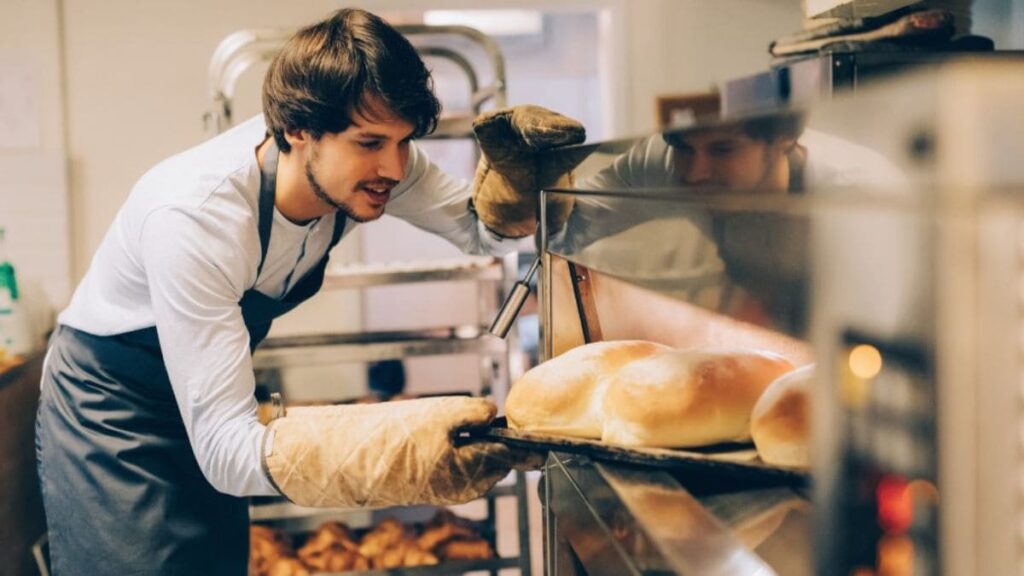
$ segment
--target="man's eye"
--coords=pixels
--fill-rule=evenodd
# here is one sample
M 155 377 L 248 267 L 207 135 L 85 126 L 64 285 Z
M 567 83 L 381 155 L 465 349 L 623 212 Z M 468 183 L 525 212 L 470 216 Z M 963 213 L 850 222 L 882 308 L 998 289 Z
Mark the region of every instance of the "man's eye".
M 732 154 L 736 151 L 736 147 L 732 145 L 723 145 L 710 148 L 710 154 L 714 156 L 726 156 Z
M 358 144 L 361 147 L 368 150 L 376 150 L 382 147 L 382 143 L 379 141 L 359 141 Z

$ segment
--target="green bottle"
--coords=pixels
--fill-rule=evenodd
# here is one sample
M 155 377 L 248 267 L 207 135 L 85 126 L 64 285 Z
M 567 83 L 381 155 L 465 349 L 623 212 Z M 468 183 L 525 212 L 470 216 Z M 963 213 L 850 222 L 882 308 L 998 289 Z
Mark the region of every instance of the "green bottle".
M 5 239 L 5 231 L 3 227 L 0 227 L 0 313 L 9 308 L 11 303 L 18 300 L 18 291 L 14 268 L 8 259 L 6 250 Z
M 8 259 L 5 246 L 4 229 L 0 226 L 0 359 L 8 354 L 15 355 L 24 354 L 32 350 L 33 345 L 31 332 L 28 328 L 27 320 L 18 300 L 19 294 L 14 267 Z

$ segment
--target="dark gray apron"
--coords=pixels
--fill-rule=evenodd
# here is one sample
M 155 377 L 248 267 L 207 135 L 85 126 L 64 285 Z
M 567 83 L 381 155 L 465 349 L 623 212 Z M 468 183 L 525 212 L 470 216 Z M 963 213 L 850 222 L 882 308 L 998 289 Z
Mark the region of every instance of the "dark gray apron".
M 43 378 L 37 425 L 37 459 L 49 534 L 51 567 L 54 575 L 155 575 L 246 574 L 248 551 L 248 500 L 219 493 L 203 477 L 192 451 L 168 377 L 155 327 L 103 338 L 62 325 L 53 333 Z M 252 349 L 265 337 L 275 319 L 319 291 L 330 251 L 279 301 L 250 288 L 240 302 Z M 258 270 L 262 270 L 270 239 L 273 217 L 278 151 L 271 140 L 261 173 L 258 224 L 262 255 Z M 345 225 L 344 215 L 338 213 L 330 246 L 338 243 Z

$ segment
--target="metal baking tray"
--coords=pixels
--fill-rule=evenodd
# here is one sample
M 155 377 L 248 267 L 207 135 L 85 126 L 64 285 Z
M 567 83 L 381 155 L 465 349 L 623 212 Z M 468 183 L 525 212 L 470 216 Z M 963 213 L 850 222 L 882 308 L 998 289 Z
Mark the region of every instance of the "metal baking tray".
M 444 562 L 430 566 L 405 567 L 356 571 L 332 572 L 322 572 L 310 571 L 310 576 L 449 576 L 473 572 L 488 571 L 492 572 L 503 569 L 520 567 L 519 559 L 515 558 L 494 557 L 486 560 L 464 560 Z
M 491 441 L 538 452 L 552 451 L 586 456 L 594 460 L 658 468 L 668 470 L 688 488 L 707 484 L 722 489 L 724 484 L 732 483 L 742 487 L 783 485 L 799 489 L 810 487 L 810 475 L 808 470 L 770 465 L 759 459 L 752 443 L 728 443 L 692 449 L 637 448 L 610 445 L 596 440 L 539 434 L 510 429 L 504 417 L 498 417 L 489 427 L 467 430 L 460 433 L 459 442 Z

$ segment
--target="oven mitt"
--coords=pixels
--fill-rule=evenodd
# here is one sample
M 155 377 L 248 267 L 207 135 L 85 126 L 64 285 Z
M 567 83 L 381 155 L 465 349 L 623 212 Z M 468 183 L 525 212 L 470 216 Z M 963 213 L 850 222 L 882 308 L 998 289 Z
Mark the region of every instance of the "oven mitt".
M 281 493 L 297 505 L 321 507 L 378 507 L 423 504 L 446 505 L 466 502 L 481 496 L 508 474 L 514 464 L 525 460 L 522 455 L 501 444 L 482 442 L 456 447 L 452 438 L 458 429 L 487 426 L 495 416 L 496 406 L 483 398 L 449 396 L 363 405 L 289 408 L 286 415 L 271 422 L 264 436 L 262 454 L 264 470 Z
M 489 230 L 508 238 L 519 238 L 535 233 L 538 219 L 539 192 L 543 188 L 572 187 L 572 171 L 584 157 L 578 155 L 553 157 L 545 152 L 553 148 L 581 143 L 585 140 L 585 129 L 578 121 L 538 106 L 524 105 L 487 112 L 474 119 L 473 129 L 482 153 L 474 178 L 473 203 L 478 217 Z M 558 228 L 565 222 L 572 208 L 572 198 L 560 197 L 548 205 L 548 224 Z

